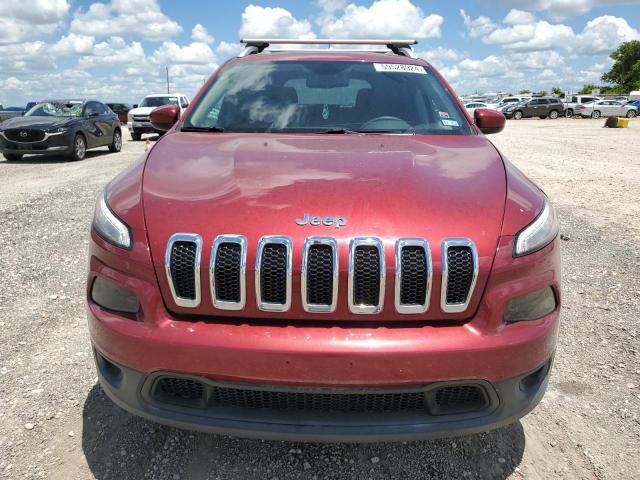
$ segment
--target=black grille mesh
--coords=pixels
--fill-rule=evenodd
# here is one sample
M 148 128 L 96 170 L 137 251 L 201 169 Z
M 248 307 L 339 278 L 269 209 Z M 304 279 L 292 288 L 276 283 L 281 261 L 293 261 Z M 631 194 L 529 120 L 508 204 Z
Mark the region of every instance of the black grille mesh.
M 307 261 L 307 303 L 317 305 L 331 305 L 333 297 L 333 248 L 328 245 L 313 245 L 309 247 Z
M 353 301 L 355 305 L 378 305 L 380 300 L 379 296 L 380 282 L 380 259 L 377 247 L 368 245 L 362 245 L 355 248 L 353 266 L 354 270 L 353 277 Z
M 172 246 L 171 253 L 170 270 L 175 292 L 178 297 L 188 299 L 195 299 L 196 295 L 195 286 L 195 275 L 196 243 L 189 241 L 176 241 Z
M 426 254 L 424 248 L 420 246 L 404 246 L 401 251 L 401 272 L 400 295 L 400 303 L 404 305 L 424 305 L 427 286 L 428 275 Z
M 218 300 L 237 303 L 241 301 L 240 275 L 241 255 L 241 245 L 237 243 L 221 243 L 217 250 L 214 269 L 215 281 L 215 293 Z
M 447 304 L 465 303 L 469 294 L 473 277 L 474 271 L 472 253 L 470 247 L 464 246 L 450 246 L 447 251 L 447 257 L 448 279 L 446 297 Z
M 282 244 L 268 244 L 263 247 L 260 269 L 260 288 L 262 300 L 264 302 L 276 304 L 286 304 L 287 255 L 287 247 Z
M 474 385 L 454 385 L 440 388 L 436 390 L 435 399 L 436 404 L 439 408 L 446 409 L 482 408 L 485 404 L 486 400 L 482 392 L 481 387 Z
M 40 141 L 44 139 L 44 131 L 35 129 L 9 129 L 4 131 L 4 135 L 10 140 L 20 142 L 31 142 Z M 20 135 L 23 132 L 27 134 L 24 136 Z
M 388 412 L 424 410 L 425 406 L 424 394 L 420 392 L 404 393 L 385 393 L 359 394 L 347 393 L 343 394 L 329 393 L 295 392 L 284 392 L 214 387 L 212 391 L 212 400 L 214 404 L 244 408 L 295 411 L 336 412 Z
M 164 395 L 175 398 L 186 400 L 198 400 L 203 398 L 204 394 L 204 389 L 202 383 L 189 379 L 167 377 L 159 379 L 157 389 Z

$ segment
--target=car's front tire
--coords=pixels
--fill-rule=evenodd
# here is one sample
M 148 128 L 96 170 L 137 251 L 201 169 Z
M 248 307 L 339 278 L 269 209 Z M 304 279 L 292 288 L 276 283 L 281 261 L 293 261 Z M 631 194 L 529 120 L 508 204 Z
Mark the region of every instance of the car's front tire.
M 86 141 L 83 135 L 78 133 L 74 138 L 71 155 L 70 156 L 73 161 L 79 161 L 84 159 L 86 155 Z
M 523 118 L 523 113 L 520 111 L 515 111 L 513 115 L 513 119 L 519 120 Z
M 3 155 L 6 160 L 10 162 L 17 161 L 18 161 L 24 156 L 21 154 L 14 154 L 4 153 Z
M 559 116 L 559 112 L 555 110 L 552 110 L 549 114 L 549 118 L 554 120 L 558 118 Z
M 109 146 L 109 151 L 114 153 L 116 152 L 120 152 L 122 147 L 122 137 L 121 133 L 119 129 L 115 129 L 112 142 Z
M 565 113 L 565 117 L 568 118 L 572 118 L 574 115 L 574 113 L 572 109 L 567 109 L 567 111 Z
M 635 118 L 637 116 L 637 112 L 634 110 L 629 110 L 626 115 L 627 118 Z
M 596 110 L 592 112 L 591 117 L 591 118 L 595 119 L 599 119 L 601 116 L 601 112 L 597 110 Z
M 133 141 L 139 141 L 141 138 L 141 133 L 133 131 L 131 133 L 131 137 Z

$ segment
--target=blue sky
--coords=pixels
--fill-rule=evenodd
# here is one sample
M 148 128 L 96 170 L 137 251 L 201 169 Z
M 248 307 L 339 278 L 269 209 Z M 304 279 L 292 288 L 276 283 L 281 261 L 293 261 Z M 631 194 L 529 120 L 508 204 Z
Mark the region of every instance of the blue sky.
M 608 55 L 620 42 L 640 38 L 640 0 L 498 0 L 494 1 L 354 0 L 279 1 L 111 0 L 0 0 L 0 103 L 8 106 L 48 97 L 93 97 L 108 101 L 126 101 L 137 104 L 145 94 L 164 91 L 164 67 L 170 66 L 172 89 L 193 96 L 208 76 L 225 60 L 238 51 L 240 36 L 258 36 L 307 38 L 336 37 L 406 37 L 418 39 L 417 51 L 440 70 L 460 94 L 481 91 L 548 90 L 555 85 L 567 90 L 598 81 L 600 76 L 611 64 Z

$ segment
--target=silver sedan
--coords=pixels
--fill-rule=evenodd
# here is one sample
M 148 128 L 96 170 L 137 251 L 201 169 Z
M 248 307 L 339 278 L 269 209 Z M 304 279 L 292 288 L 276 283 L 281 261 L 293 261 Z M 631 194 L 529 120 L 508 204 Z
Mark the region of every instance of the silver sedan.
M 638 112 L 637 107 L 624 105 L 622 102 L 614 100 L 601 100 L 593 102 L 577 105 L 575 109 L 575 114 L 585 117 L 597 118 L 614 116 L 632 118 L 637 116 Z

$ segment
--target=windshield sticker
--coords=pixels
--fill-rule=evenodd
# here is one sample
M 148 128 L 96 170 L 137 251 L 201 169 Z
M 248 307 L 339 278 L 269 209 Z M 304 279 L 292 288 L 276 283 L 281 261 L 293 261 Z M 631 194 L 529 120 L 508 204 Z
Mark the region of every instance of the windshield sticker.
M 441 121 L 444 126 L 455 127 L 459 127 L 459 123 L 455 120 L 447 119 L 441 119 Z
M 449 116 L 448 112 L 438 111 L 440 112 L 438 112 L 441 119 L 448 119 L 449 117 Z
M 427 74 L 427 73 L 424 67 L 419 65 L 403 64 L 373 63 L 375 70 L 379 72 L 407 73 Z

